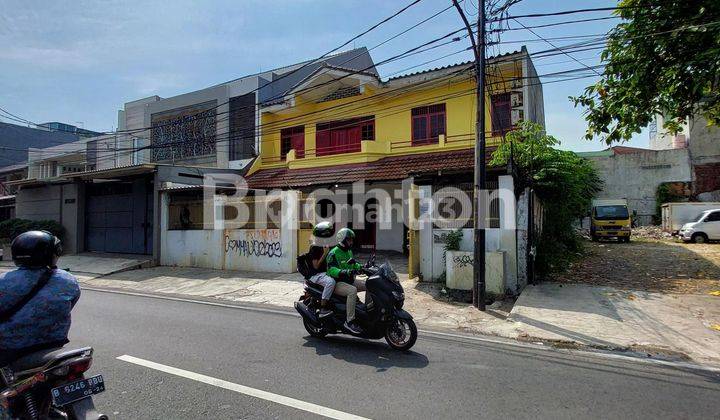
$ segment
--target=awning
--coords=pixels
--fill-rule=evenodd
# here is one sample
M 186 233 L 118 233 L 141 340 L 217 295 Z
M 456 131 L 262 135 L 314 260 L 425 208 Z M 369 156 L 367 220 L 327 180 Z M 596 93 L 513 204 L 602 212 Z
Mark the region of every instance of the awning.
M 148 164 L 131 165 L 119 167 L 87 171 L 63 174 L 62 177 L 69 179 L 103 179 L 121 177 L 138 175 L 155 172 L 154 171 L 157 165 L 148 163 Z

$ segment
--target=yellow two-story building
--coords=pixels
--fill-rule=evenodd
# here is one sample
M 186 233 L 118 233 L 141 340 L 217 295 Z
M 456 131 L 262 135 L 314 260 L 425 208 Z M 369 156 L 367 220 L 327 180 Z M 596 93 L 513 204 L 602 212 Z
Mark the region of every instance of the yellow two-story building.
M 350 190 L 353 183 L 364 182 L 365 188 L 386 191 L 391 200 L 365 199 L 357 204 L 350 195 L 349 204 L 359 206 L 359 211 L 344 216 L 343 223 L 357 229 L 359 246 L 364 249 L 406 251 L 406 238 L 403 220 L 408 210 L 403 208 L 403 181 L 418 185 L 432 185 L 434 189 L 449 185 L 471 190 L 475 136 L 476 90 L 473 62 L 464 62 L 448 66 L 395 77 L 383 81 L 374 69 L 360 72 L 333 65 L 322 66 L 289 89 L 283 96 L 261 106 L 259 156 L 246 174 L 249 187 L 255 189 L 295 189 L 307 194 L 320 188 L 331 191 Z M 486 127 L 488 156 L 506 133 L 524 119 L 544 123 L 542 86 L 525 47 L 518 51 L 490 58 L 487 65 Z M 392 221 L 382 223 L 367 215 L 392 203 Z M 492 183 L 506 168 L 488 168 L 488 179 Z M 321 216 L 330 217 L 332 210 L 320 209 Z

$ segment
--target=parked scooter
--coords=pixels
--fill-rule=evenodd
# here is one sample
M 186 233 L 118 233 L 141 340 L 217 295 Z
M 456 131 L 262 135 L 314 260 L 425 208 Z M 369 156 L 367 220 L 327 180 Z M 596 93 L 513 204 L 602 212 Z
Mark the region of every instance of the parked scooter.
M 107 416 L 97 413 L 91 396 L 106 390 L 102 374 L 85 379 L 84 374 L 91 366 L 93 349 L 89 347 L 77 349 L 52 349 L 32 353 L 15 361 L 8 366 L 0 368 L 0 404 L 12 419 L 59 419 L 106 420 Z
M 375 256 L 373 255 L 363 269 L 361 274 L 367 275 L 366 286 L 366 304 L 358 302 L 356 306 L 356 322 L 362 329 L 362 334 L 354 334 L 343 327 L 346 317 L 346 297 L 332 295 L 333 314 L 322 318 L 319 315 L 322 287 L 305 280 L 305 292 L 295 304 L 296 310 L 301 314 L 305 328 L 312 337 L 322 338 L 329 334 L 341 333 L 369 339 L 377 339 L 384 338 L 391 347 L 398 350 L 407 351 L 414 345 L 417 339 L 417 328 L 410 313 L 402 309 L 404 302 L 404 291 L 395 272 L 387 262 L 379 266 L 375 266 Z

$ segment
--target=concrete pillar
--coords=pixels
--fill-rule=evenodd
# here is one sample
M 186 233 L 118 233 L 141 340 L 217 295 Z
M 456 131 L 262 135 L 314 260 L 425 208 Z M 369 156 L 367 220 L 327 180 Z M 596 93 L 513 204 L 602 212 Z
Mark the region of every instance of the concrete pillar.
M 504 277 L 505 291 L 509 291 L 513 294 L 518 293 L 517 260 L 518 255 L 517 251 L 516 222 L 516 216 L 517 206 L 515 202 L 514 185 L 513 177 L 509 175 L 499 176 L 498 183 L 499 194 L 501 199 L 500 218 L 500 250 L 505 251 L 504 266 Z
M 286 272 L 292 272 L 296 271 L 296 258 L 298 254 L 298 239 L 300 196 L 300 191 L 282 191 L 281 196 L 281 213 L 282 217 L 280 231 L 281 243 L 283 254 L 289 256 L 286 259 Z
M 163 204 L 161 200 L 161 194 L 160 192 L 161 184 L 158 172 L 156 170 L 153 175 L 153 203 L 152 201 L 153 209 L 153 251 L 152 249 L 153 262 L 156 266 L 160 264 L 161 256 L 161 231 L 162 213 Z
M 419 186 L 420 202 L 419 220 L 420 238 L 420 272 L 423 280 L 428 281 L 432 281 L 433 251 L 433 230 L 431 214 L 432 204 L 431 205 L 432 186 Z

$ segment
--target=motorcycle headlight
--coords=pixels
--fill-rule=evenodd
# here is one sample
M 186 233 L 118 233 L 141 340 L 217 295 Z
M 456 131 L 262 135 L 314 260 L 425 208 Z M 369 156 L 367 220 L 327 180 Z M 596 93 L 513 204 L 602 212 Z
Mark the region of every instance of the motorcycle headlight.
M 395 291 L 392 292 L 393 297 L 397 300 L 404 300 L 405 296 L 404 297 L 404 293 Z

